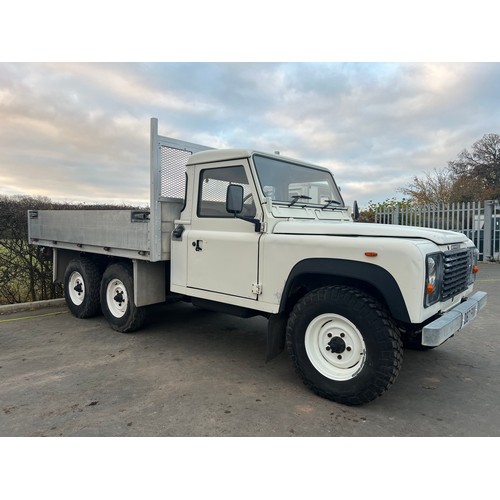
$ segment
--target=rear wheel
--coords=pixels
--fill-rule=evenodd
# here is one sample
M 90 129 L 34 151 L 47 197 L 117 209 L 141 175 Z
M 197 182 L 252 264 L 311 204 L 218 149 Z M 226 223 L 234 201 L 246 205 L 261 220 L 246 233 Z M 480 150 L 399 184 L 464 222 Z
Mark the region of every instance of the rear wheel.
M 73 315 L 81 319 L 88 318 L 99 314 L 100 310 L 99 290 L 100 282 L 100 273 L 96 264 L 91 260 L 85 257 L 71 260 L 66 269 L 64 279 L 64 294 L 67 305 Z
M 134 297 L 133 278 L 131 266 L 124 264 L 112 264 L 106 270 L 102 278 L 100 295 L 101 305 L 103 313 L 111 327 L 117 331 L 124 333 L 129 333 L 138 330 L 143 324 L 145 315 L 144 308 L 137 307 L 134 302 Z
M 370 296 L 356 289 L 344 286 L 332 286 L 318 289 L 311 292 L 298 301 L 290 316 L 287 327 L 287 346 L 298 372 L 307 386 L 320 396 L 342 403 L 352 405 L 367 403 L 382 395 L 395 381 L 402 365 L 402 345 L 396 325 L 382 306 Z

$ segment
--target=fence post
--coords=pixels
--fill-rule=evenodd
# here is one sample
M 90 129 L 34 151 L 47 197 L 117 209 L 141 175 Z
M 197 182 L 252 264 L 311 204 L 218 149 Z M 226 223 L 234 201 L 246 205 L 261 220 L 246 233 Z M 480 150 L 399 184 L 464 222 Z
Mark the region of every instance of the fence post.
M 484 203 L 484 214 L 483 237 L 483 261 L 493 260 L 492 232 L 493 209 L 495 202 L 492 200 L 486 200 Z
M 392 220 L 392 224 L 399 224 L 399 207 L 397 204 L 394 210 L 393 209 Z
M 498 199 L 493 201 L 493 210 L 492 227 L 493 225 L 492 234 L 492 255 L 494 260 L 500 261 L 499 243 L 500 231 L 500 212 L 499 214 L 500 203 Z

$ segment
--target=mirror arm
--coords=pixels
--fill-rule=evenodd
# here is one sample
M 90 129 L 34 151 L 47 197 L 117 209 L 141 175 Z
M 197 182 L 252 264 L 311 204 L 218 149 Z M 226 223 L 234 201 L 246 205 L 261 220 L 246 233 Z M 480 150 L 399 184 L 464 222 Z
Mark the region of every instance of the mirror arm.
M 258 219 L 251 217 L 243 216 L 236 214 L 234 214 L 237 219 L 243 220 L 247 222 L 253 223 L 255 226 L 255 232 L 260 232 L 261 230 L 261 221 Z

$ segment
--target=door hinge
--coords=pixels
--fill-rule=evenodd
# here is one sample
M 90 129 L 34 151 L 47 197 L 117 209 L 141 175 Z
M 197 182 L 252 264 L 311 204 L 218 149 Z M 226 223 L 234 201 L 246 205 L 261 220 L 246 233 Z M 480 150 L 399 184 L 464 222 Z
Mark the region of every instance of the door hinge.
M 261 295 L 262 293 L 262 285 L 260 284 L 252 284 L 252 293 L 257 295 Z

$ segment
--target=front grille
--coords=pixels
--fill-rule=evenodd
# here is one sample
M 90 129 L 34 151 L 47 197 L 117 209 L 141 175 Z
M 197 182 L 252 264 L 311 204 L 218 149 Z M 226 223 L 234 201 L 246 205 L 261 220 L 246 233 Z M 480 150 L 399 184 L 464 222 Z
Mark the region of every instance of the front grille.
M 444 252 L 444 274 L 441 300 L 447 300 L 467 289 L 469 280 L 470 271 L 472 260 L 470 251 L 467 248 L 462 250 Z

